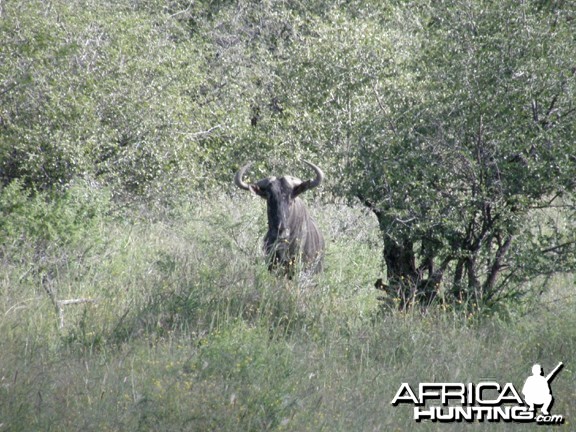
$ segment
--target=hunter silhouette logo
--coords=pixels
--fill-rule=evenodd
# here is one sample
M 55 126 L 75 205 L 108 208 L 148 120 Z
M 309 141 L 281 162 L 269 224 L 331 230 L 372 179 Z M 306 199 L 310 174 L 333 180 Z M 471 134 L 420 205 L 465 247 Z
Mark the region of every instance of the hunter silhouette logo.
M 522 389 L 523 399 L 512 383 L 501 384 L 493 381 L 484 381 L 476 383 L 420 383 L 416 391 L 407 383 L 402 383 L 391 403 L 394 407 L 400 404 L 412 404 L 414 412 L 414 421 L 419 422 L 423 421 L 442 422 L 500 422 L 535 422 L 539 424 L 563 424 L 565 420 L 563 415 L 551 415 L 550 410 L 554 401 L 550 385 L 553 380 L 565 365 L 561 362 L 545 377 L 542 368 L 539 364 L 532 365 L 532 375 L 527 378 Z M 540 407 L 540 414 L 537 413 L 537 407 Z
M 532 370 L 532 376 L 527 378 L 522 390 L 525 401 L 530 406 L 530 411 L 535 412 L 535 407 L 538 405 L 542 406 L 541 411 L 542 415 L 549 416 L 549 410 L 553 402 L 553 397 L 550 387 L 550 383 L 558 373 L 564 366 L 562 362 L 560 362 L 553 371 L 544 378 L 542 367 L 538 364 L 533 365 Z

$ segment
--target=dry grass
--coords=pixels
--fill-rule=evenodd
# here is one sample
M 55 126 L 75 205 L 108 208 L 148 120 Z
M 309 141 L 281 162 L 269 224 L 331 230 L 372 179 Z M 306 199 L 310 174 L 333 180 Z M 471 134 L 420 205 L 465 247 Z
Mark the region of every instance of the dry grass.
M 380 246 L 375 222 L 363 212 L 342 206 L 312 206 L 329 239 L 326 272 L 313 280 L 283 281 L 270 277 L 259 257 L 264 214 L 257 202 L 222 197 L 183 208 L 160 221 L 127 223 L 107 218 L 76 241 L 63 245 L 49 244 L 41 249 L 31 241 L 3 247 L 0 287 L 0 431 L 41 430 L 85 431 L 162 430 L 204 431 L 209 430 L 369 431 L 438 430 L 518 430 L 518 424 L 414 424 L 411 408 L 389 404 L 401 383 L 426 381 L 475 382 L 488 378 L 521 386 L 535 361 L 549 369 L 561 360 L 567 365 L 554 382 L 555 413 L 562 413 L 572 425 L 575 395 L 573 360 L 576 356 L 576 320 L 571 275 L 552 280 L 541 304 L 517 312 L 510 320 L 474 319 L 439 307 L 424 314 L 417 311 L 380 313 L 372 283 L 380 273 Z M 53 301 L 88 297 L 96 302 L 65 306 L 63 328 Z

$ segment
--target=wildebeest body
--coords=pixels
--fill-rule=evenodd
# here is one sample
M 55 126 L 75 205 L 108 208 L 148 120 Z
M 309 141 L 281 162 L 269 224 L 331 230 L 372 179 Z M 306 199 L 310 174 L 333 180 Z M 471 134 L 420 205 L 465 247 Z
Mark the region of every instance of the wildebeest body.
M 249 185 L 243 182 L 242 178 L 245 171 L 249 168 L 249 164 L 240 169 L 235 177 L 235 183 L 242 189 L 249 190 L 267 200 L 268 231 L 264 239 L 264 247 L 268 260 L 270 270 L 279 270 L 291 277 L 299 261 L 304 267 L 315 272 L 321 270 L 324 251 L 324 239 L 315 222 L 310 215 L 305 204 L 298 196 L 305 191 L 319 185 L 323 179 L 323 173 L 318 167 L 308 162 L 304 162 L 316 172 L 316 178 L 304 182 L 297 178 L 290 176 L 278 177 L 269 177 Z

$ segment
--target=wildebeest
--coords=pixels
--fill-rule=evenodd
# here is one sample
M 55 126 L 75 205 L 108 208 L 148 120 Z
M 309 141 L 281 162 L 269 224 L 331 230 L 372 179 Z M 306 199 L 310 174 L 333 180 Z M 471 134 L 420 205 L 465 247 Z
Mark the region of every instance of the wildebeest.
M 265 178 L 253 184 L 246 184 L 243 179 L 245 173 L 253 163 L 243 166 L 235 175 L 234 182 L 239 188 L 249 191 L 267 200 L 268 231 L 264 239 L 264 247 L 267 257 L 270 271 L 278 270 L 289 277 L 293 277 L 297 262 L 301 262 L 304 268 L 316 272 L 322 270 L 324 250 L 324 239 L 315 222 L 310 215 L 304 203 L 298 196 L 302 193 L 321 184 L 324 178 L 324 174 L 320 168 L 307 161 L 302 161 L 315 171 L 315 178 L 306 181 L 290 176 L 277 177 L 273 176 Z

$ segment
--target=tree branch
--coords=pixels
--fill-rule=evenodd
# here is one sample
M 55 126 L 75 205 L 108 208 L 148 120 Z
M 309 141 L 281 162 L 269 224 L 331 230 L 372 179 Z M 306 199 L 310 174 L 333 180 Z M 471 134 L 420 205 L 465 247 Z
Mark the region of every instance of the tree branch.
M 511 234 L 505 241 L 504 243 L 500 245 L 498 249 L 493 263 L 487 278 L 484 284 L 484 293 L 488 294 L 493 290 L 498 275 L 503 266 L 502 265 L 502 260 L 510 247 L 512 242 L 513 237 Z
M 545 249 L 541 249 L 540 252 L 540 253 L 544 254 L 546 253 L 555 252 L 566 247 L 576 244 L 576 240 L 572 241 L 570 241 L 562 244 L 551 247 Z

